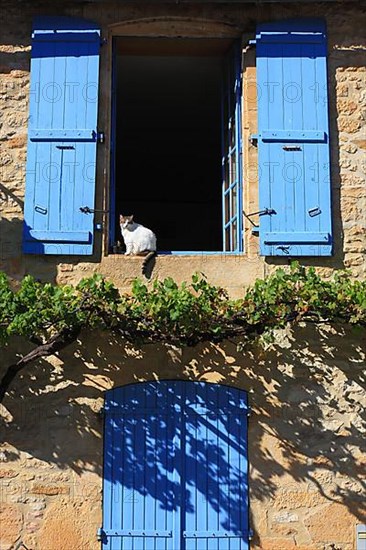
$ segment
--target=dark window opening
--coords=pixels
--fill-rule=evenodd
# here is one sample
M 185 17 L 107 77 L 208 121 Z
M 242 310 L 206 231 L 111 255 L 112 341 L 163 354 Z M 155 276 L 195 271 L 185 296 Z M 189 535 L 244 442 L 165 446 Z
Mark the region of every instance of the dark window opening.
M 114 206 L 116 227 L 114 240 L 120 240 L 119 214 L 134 214 L 135 220 L 156 232 L 159 251 L 223 251 L 222 160 L 221 106 L 222 102 L 223 58 L 231 43 L 225 39 L 130 39 L 118 38 L 115 42 L 115 111 L 114 115 L 115 131 Z

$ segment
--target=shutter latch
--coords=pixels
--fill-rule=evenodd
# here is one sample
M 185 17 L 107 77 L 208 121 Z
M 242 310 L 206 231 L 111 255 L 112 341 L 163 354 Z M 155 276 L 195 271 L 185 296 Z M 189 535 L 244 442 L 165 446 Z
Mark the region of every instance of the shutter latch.
M 251 220 L 251 217 L 256 215 L 260 216 L 267 215 L 271 215 L 276 214 L 276 212 L 273 208 L 269 208 L 267 207 L 263 209 L 262 210 L 247 214 L 246 214 L 244 210 L 243 213 L 244 217 L 248 219 L 251 224 L 255 227 L 259 227 Z
M 85 207 L 80 207 L 79 210 L 84 214 L 105 213 L 104 214 L 110 213 L 109 212 L 109 210 L 97 209 L 90 208 L 89 206 L 83 206 Z
M 310 217 L 314 217 L 321 214 L 321 210 L 319 206 L 312 208 L 308 210 L 308 213 Z
M 285 151 L 301 151 L 302 149 L 302 147 L 298 145 L 285 145 L 281 148 Z

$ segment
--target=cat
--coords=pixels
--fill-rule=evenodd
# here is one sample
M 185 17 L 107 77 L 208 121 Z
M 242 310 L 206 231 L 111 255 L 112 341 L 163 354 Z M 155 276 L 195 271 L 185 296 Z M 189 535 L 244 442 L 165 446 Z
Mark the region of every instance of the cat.
M 142 266 L 142 273 L 146 276 L 149 263 L 156 255 L 156 235 L 149 229 L 138 223 L 134 222 L 133 215 L 120 215 L 120 224 L 121 232 L 126 248 L 125 255 L 132 255 L 145 256 Z

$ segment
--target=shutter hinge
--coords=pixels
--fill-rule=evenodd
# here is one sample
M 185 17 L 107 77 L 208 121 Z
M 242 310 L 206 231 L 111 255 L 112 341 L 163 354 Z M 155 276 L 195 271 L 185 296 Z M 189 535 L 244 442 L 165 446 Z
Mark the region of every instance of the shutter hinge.
M 250 528 L 248 532 L 248 538 L 250 542 L 254 537 L 254 533 L 253 529 Z
M 290 246 L 288 245 L 279 245 L 281 246 L 277 246 L 276 249 L 281 250 L 285 255 L 289 255 L 290 253 L 289 248 L 290 250 Z
M 249 405 L 247 409 L 247 416 L 248 418 L 252 416 L 252 409 Z
M 104 528 L 98 528 L 97 531 L 97 541 L 105 543 L 107 538 L 105 533 L 103 529 Z
M 259 138 L 258 134 L 251 134 L 249 137 L 249 141 L 251 144 L 252 145 L 256 147 L 258 144 L 258 138 Z
M 93 140 L 98 142 L 99 143 L 104 143 L 105 139 L 105 133 L 100 131 L 97 131 L 93 130 L 91 134 Z
M 101 38 L 100 43 L 101 48 L 103 45 L 107 44 L 107 38 Z

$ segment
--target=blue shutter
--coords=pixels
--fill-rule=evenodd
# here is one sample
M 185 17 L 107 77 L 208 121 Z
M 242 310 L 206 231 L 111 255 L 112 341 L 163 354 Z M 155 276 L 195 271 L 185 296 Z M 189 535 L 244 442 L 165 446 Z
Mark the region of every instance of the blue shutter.
M 63 17 L 38 17 L 34 22 L 32 37 L 30 101 L 29 117 L 23 247 L 25 253 L 44 254 L 93 254 L 93 214 L 83 214 L 79 208 L 86 206 L 94 208 L 97 134 L 98 82 L 99 64 L 100 32 L 94 23 L 85 20 Z
M 198 382 L 164 381 L 137 384 L 116 389 L 107 393 L 106 402 L 103 502 L 103 527 L 102 532 L 103 548 L 110 550 L 210 550 L 248 550 L 247 417 L 247 402 L 246 393 L 235 388 Z
M 186 550 L 248 550 L 248 498 L 247 459 L 247 418 L 248 410 L 246 393 L 235 388 L 215 384 L 183 382 L 184 396 L 184 417 L 182 437 L 182 474 L 184 481 L 182 492 L 184 507 L 182 515 L 183 529 L 182 535 L 184 543 L 179 548 Z
M 258 26 L 256 40 L 258 99 L 258 149 L 259 177 L 260 233 L 260 250 L 262 255 L 319 256 L 332 255 L 331 198 L 327 80 L 326 58 L 327 52 L 325 23 L 320 19 L 301 19 L 262 24 Z
M 243 248 L 242 225 L 242 174 L 241 151 L 241 52 L 239 44 L 235 44 L 226 56 L 223 69 L 222 116 L 222 207 L 223 229 L 223 251 L 241 252 Z

